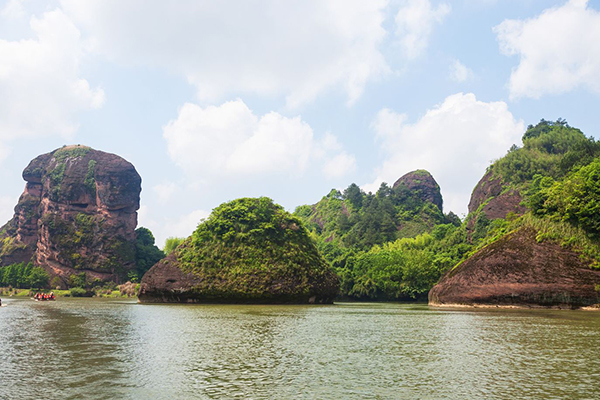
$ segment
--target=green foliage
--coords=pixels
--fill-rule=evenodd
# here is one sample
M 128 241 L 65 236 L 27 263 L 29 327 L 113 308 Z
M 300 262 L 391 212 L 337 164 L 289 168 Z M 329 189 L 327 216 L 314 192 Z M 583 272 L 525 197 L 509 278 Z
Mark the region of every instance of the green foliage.
M 362 191 L 356 184 L 352 183 L 344 192 L 344 198 L 348 200 L 349 204 L 351 204 L 354 209 L 358 210 L 362 207 L 363 199 L 365 195 Z
M 95 160 L 90 160 L 88 164 L 88 169 L 85 178 L 84 183 L 86 187 L 92 196 L 95 197 L 96 195 L 96 190 L 95 171 L 95 167 L 97 163 Z
M 26 248 L 26 245 L 18 242 L 16 238 L 11 236 L 8 236 L 0 240 L 0 257 L 12 254 L 17 250 Z
M 454 214 L 444 216 L 438 208 L 430 202 L 421 200 L 420 193 L 409 190 L 406 186 L 402 185 L 394 189 L 383 182 L 376 194 L 364 193 L 356 184 L 352 184 L 345 190 L 343 196 L 338 190 L 333 190 L 318 203 L 313 206 L 301 206 L 297 208 L 294 214 L 301 219 L 317 240 L 340 242 L 343 246 L 366 251 L 376 244 L 381 244 L 404 237 L 413 237 L 431 230 L 436 224 L 445 223 L 450 217 L 453 224 L 460 225 L 460 219 Z M 423 174 L 429 174 L 423 170 Z
M 44 288 L 48 287 L 49 277 L 47 273 L 42 268 L 36 267 L 31 263 L 19 263 L 1 267 L 0 268 L 0 286 L 9 286 L 17 288 Z
M 455 265 L 472 247 L 468 242 L 465 226 L 458 227 L 449 223 L 435 226 L 430 234 L 423 234 L 413 238 L 404 238 L 374 246 L 367 252 L 344 247 L 339 242 L 319 242 L 319 248 L 328 262 L 334 267 L 340 279 L 341 295 L 363 300 L 405 300 L 423 298 L 428 291 L 437 281 L 443 272 Z
M 163 250 L 165 255 L 168 255 L 178 247 L 185 239 L 186 238 L 174 237 L 170 237 L 166 239 L 165 244 Z
M 225 203 L 214 209 L 208 219 L 201 223 L 193 234 L 175 250 L 181 270 L 203 277 L 202 282 L 195 290 L 204 296 L 212 297 L 245 298 L 268 298 L 272 296 L 290 296 L 331 295 L 331 291 L 336 289 L 337 283 L 334 274 L 318 251 L 299 218 L 287 213 L 281 206 L 274 204 L 270 198 L 244 198 Z
M 78 146 L 65 146 L 60 149 L 56 150 L 53 155 L 57 162 L 62 163 L 69 158 L 79 158 L 84 156 L 90 152 L 92 149 L 86 146 L 76 145 Z
M 561 181 L 557 182 L 547 178 L 539 178 L 535 179 L 530 191 L 529 203 L 533 213 L 540 216 L 546 215 L 554 219 L 572 223 L 574 225 L 579 226 L 595 237 L 600 237 L 600 157 L 589 164 L 578 169 Z
M 84 297 L 88 295 L 88 291 L 84 288 L 80 287 L 74 287 L 69 290 L 70 297 Z
M 78 274 L 74 274 L 70 275 L 69 280 L 69 287 L 74 288 L 86 288 L 87 286 L 87 277 L 85 272 L 82 272 Z
M 48 173 L 48 177 L 50 181 L 51 185 L 52 192 L 51 193 L 51 197 L 53 201 L 57 201 L 60 196 L 61 186 L 63 180 L 66 167 L 65 163 L 60 162 Z
M 591 138 L 586 137 L 579 129 L 571 127 L 563 120 L 559 119 L 556 123 L 543 120 L 535 126 L 530 125 L 523 137 L 523 148 L 513 147 L 506 156 L 496 162 L 492 167 L 495 174 L 502 177 L 506 182 L 518 185 L 529 182 L 537 175 L 558 179 L 570 172 L 572 168 L 588 164 L 596 157 L 600 156 L 600 143 Z
M 141 227 L 136 230 L 135 257 L 136 269 L 135 274 L 130 273 L 128 278 L 133 281 L 139 281 L 143 276 L 152 266 L 165 257 L 165 253 L 158 248 L 155 244 L 155 239 L 152 233 L 148 228 Z

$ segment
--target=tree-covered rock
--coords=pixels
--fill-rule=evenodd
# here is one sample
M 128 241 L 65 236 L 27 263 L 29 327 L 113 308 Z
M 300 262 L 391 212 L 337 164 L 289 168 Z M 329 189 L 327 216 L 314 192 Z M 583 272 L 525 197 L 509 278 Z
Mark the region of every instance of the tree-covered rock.
M 506 156 L 493 163 L 473 192 L 467 218 L 468 244 L 471 248 L 460 263 L 445 274 L 428 295 L 432 304 L 480 304 L 575 307 L 599 303 L 598 290 L 600 286 L 600 181 L 600 143 L 559 119 L 556 123 L 543 120 L 537 125 L 529 127 L 523 138 L 523 147 L 512 146 Z
M 545 177 L 555 180 L 561 180 L 574 169 L 589 164 L 595 158 L 600 156 L 600 142 L 596 142 L 593 138 L 587 137 L 579 129 L 569 126 L 567 122 L 561 119 L 554 122 L 543 120 L 536 125 L 530 125 L 522 137 L 523 145 L 520 147 L 513 145 L 506 155 L 493 163 L 488 169 L 473 191 L 469 205 L 468 228 L 473 231 L 479 218 L 483 220 L 479 222 L 480 227 L 487 221 L 505 217 L 510 213 L 521 215 L 527 211 L 527 194 L 536 177 Z M 481 230 L 477 235 L 482 236 Z
M 393 188 L 383 183 L 375 194 L 363 192 L 356 184 L 352 184 L 342 193 L 334 189 L 315 205 L 298 207 L 295 212 L 307 225 L 321 252 L 340 277 L 342 297 L 359 300 L 406 300 L 422 298 L 445 270 L 455 264 L 470 247 L 463 244 L 467 235 L 459 219 L 454 213 L 442 214 L 443 202 L 439 186 L 429 172 L 420 169 L 406 174 L 396 181 Z
M 209 218 L 198 226 L 195 232 L 165 258 L 150 269 L 142 280 L 139 298 L 141 302 L 204 302 L 289 303 L 331 303 L 338 293 L 338 279 L 334 272 L 321 255 L 299 218 L 290 214 L 267 198 L 244 198 L 225 203 L 214 209 Z

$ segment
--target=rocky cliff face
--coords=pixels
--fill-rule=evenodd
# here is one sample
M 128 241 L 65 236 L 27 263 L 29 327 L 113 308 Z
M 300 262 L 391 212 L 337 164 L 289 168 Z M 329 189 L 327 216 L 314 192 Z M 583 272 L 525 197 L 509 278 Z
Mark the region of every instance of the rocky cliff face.
M 416 193 L 421 200 L 431 202 L 442 211 L 443 205 L 443 201 L 439 185 L 428 171 L 424 170 L 417 170 L 408 173 L 399 178 L 393 185 L 393 189 L 398 189 L 403 186 L 407 188 L 410 191 Z
M 58 282 L 66 283 L 71 275 L 85 272 L 89 280 L 111 280 L 118 281 L 126 276 L 127 272 L 135 266 L 135 231 L 141 186 L 141 179 L 132 164 L 118 156 L 78 145 L 65 147 L 37 157 L 22 172 L 27 185 L 15 209 L 15 215 L 0 231 L 0 265 L 7 265 L 15 262 L 30 261 L 42 267 L 50 274 L 51 278 L 58 277 Z
M 482 213 L 490 220 L 501 218 L 505 218 L 508 213 L 512 212 L 518 215 L 523 215 L 526 211 L 526 207 L 521 204 L 523 199 L 518 190 L 505 188 L 501 177 L 493 175 L 491 168 L 480 180 L 473 191 L 468 207 L 469 214 L 473 215 L 478 212 Z M 475 218 L 469 219 L 469 227 L 471 228 L 475 222 Z
M 443 276 L 438 284 L 432 288 L 429 294 L 429 302 L 433 305 L 499 305 L 550 306 L 572 308 L 596 304 L 600 302 L 600 293 L 595 290 L 600 281 L 600 271 L 590 269 L 578 254 L 557 244 L 545 242 L 539 243 L 536 239 L 536 232 L 530 228 L 523 228 L 518 231 L 508 235 L 484 248 Z

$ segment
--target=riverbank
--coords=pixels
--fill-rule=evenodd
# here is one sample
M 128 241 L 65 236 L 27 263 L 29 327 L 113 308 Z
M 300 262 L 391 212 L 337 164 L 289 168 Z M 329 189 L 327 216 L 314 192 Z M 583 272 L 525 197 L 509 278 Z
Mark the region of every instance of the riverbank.
M 23 289 L 7 287 L 0 287 L 0 296 L 5 297 L 14 297 L 21 298 L 32 297 L 36 293 L 43 292 L 47 293 L 52 291 L 56 297 L 85 297 L 108 298 L 132 298 L 137 296 L 137 292 L 139 288 L 139 284 L 128 282 L 127 283 L 113 287 L 97 287 L 89 289 L 79 288 L 78 287 L 64 290 L 58 289 Z
M 490 309 L 488 308 L 509 309 L 536 309 L 559 310 L 577 310 L 600 311 L 600 304 L 590 305 L 592 306 L 576 307 L 572 307 L 568 305 L 545 306 L 530 304 L 502 304 L 504 305 L 496 304 L 458 304 L 454 303 L 440 304 L 431 304 L 430 302 L 429 307 L 436 308 L 465 308 L 469 309 L 478 308 L 483 308 Z

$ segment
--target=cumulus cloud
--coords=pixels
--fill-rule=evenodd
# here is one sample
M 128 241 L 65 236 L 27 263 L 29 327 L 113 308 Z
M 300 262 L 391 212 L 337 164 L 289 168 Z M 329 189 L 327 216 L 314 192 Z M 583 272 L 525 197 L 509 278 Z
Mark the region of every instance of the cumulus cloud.
M 46 135 L 60 135 L 68 138 L 78 128 L 76 112 L 100 107 L 104 100 L 103 90 L 91 88 L 87 80 L 80 78 L 79 69 L 83 52 L 79 31 L 62 11 L 56 10 L 42 14 L 40 18 L 32 17 L 30 21 L 31 32 L 35 38 L 16 41 L 0 40 L 0 143 L 0 156 L 7 153 L 6 143 L 16 138 Z M 15 2 L 10 2 L 7 7 Z
M 173 161 L 191 176 L 207 179 L 216 176 L 245 176 L 271 174 L 285 174 L 298 175 L 303 173 L 312 158 L 323 158 L 341 150 L 336 138 L 328 133 L 321 143 L 314 140 L 312 128 L 299 117 L 288 118 L 273 111 L 262 116 L 255 115 L 241 99 L 224 103 L 219 106 L 209 106 L 204 108 L 188 102 L 180 110 L 177 118 L 169 122 L 163 129 L 169 154 Z
M 564 93 L 580 87 L 583 87 L 600 94 L 600 47 L 596 45 L 600 40 L 600 12 L 589 8 L 586 0 L 571 0 L 562 6 L 548 9 L 535 18 L 524 20 L 506 20 L 494 28 L 502 53 L 509 56 L 517 55 L 521 58 L 518 66 L 512 70 L 509 85 L 511 98 L 527 97 L 538 98 L 543 95 Z
M 17 203 L 18 199 L 16 198 L 12 198 L 8 196 L 0 196 L 0 228 L 13 217 L 14 213 L 14 208 Z
M 331 178 L 338 178 L 346 175 L 356 170 L 356 160 L 354 156 L 346 153 L 347 152 L 341 152 L 326 162 L 323 171 L 326 177 Z
M 165 240 L 169 237 L 187 237 L 193 233 L 199 223 L 210 215 L 210 212 L 203 210 L 197 210 L 172 218 L 163 218 L 158 221 L 152 218 L 151 215 L 156 215 L 148 206 L 144 205 L 139 208 L 138 214 L 139 226 L 144 226 L 151 230 L 155 238 L 156 245 L 161 248 L 164 246 Z
M 455 60 L 450 66 L 450 77 L 453 81 L 458 82 L 464 82 L 473 78 L 474 74 L 472 70 L 464 65 L 459 60 Z
M 173 195 L 179 188 L 177 184 L 173 182 L 164 182 L 156 185 L 152 188 L 156 196 L 158 203 L 163 205 L 168 203 L 171 199 Z
M 450 12 L 451 8 L 448 4 L 443 3 L 433 8 L 429 0 L 405 0 L 397 13 L 395 17 L 396 29 L 396 35 L 408 59 L 413 59 L 419 56 L 424 51 L 428 44 L 429 38 L 432 32 L 434 25 L 441 23 L 446 15 Z
M 0 16 L 1 16 L 13 19 L 21 18 L 26 15 L 25 9 L 23 5 L 23 0 L 9 0 L 0 10 Z
M 359 0 L 308 0 L 289 3 L 276 0 L 256 1 L 239 1 L 227 0 L 215 2 L 191 0 L 180 0 L 175 8 L 170 2 L 139 0 L 124 1 L 116 0 L 61 0 L 62 7 L 89 33 L 89 47 L 121 63 L 133 65 L 151 65 L 165 68 L 184 75 L 195 86 L 200 100 L 215 102 L 227 97 L 249 94 L 286 97 L 288 106 L 294 107 L 310 101 L 329 90 L 341 90 L 346 93 L 348 102 L 353 103 L 361 96 L 366 83 L 385 74 L 390 70 L 378 47 L 387 35 L 382 25 L 385 15 L 386 0 L 363 1 Z
M 464 214 L 472 190 L 491 161 L 504 155 L 511 145 L 519 142 L 525 127 L 523 122 L 515 119 L 504 102 L 486 102 L 478 101 L 473 93 L 458 93 L 448 97 L 440 104 L 427 111 L 423 117 L 413 124 L 407 123 L 408 117 L 388 109 L 381 110 L 371 125 L 387 158 L 377 170 L 377 178 L 373 183 L 363 186 L 365 190 L 376 191 L 382 181 L 392 183 L 405 173 L 417 169 L 428 169 L 440 185 L 444 196 L 445 210 Z

